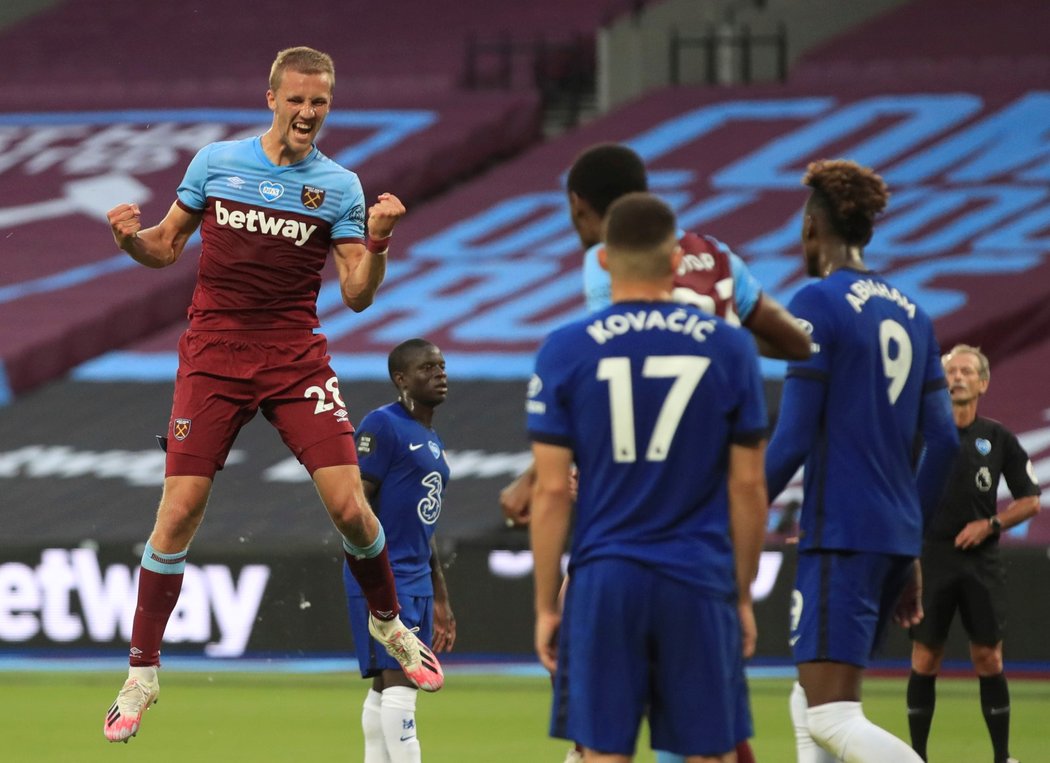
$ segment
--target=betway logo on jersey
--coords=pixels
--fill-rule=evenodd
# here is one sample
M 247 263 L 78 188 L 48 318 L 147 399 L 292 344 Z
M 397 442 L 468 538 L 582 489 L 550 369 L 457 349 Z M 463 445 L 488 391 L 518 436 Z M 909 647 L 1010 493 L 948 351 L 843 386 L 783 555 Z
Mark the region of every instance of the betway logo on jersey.
M 283 237 L 290 240 L 297 246 L 305 244 L 316 229 L 318 225 L 308 225 L 302 221 L 271 216 L 260 210 L 251 209 L 247 211 L 229 210 L 223 206 L 221 200 L 215 199 L 215 220 L 217 225 L 250 232 Z
M 85 548 L 71 549 L 52 548 L 43 550 L 37 566 L 16 562 L 0 564 L 0 636 L 0 644 L 15 644 L 42 637 L 57 645 L 86 640 L 96 644 L 130 640 L 139 568 L 114 563 L 103 570 L 94 550 Z M 271 571 L 266 565 L 244 565 L 236 579 L 228 566 L 216 564 L 197 566 L 188 563 L 185 570 L 182 591 L 164 635 L 165 643 L 203 643 L 206 655 L 217 657 L 240 657 L 248 643 Z

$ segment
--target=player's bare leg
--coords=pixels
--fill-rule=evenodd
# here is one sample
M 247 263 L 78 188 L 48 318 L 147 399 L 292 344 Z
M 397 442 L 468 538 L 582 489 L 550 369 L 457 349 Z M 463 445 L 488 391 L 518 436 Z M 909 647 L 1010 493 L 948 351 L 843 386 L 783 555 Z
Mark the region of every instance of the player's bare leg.
M 143 554 L 130 650 L 128 677 L 106 715 L 103 733 L 110 742 L 127 742 L 137 734 L 141 726 L 143 713 L 155 703 L 159 694 L 158 672 L 162 637 L 181 590 L 187 548 L 202 520 L 212 481 L 206 477 L 167 477 L 153 532 Z
M 382 527 L 365 498 L 361 482 L 360 471 L 355 464 L 320 468 L 312 474 L 315 484 L 333 522 L 344 538 L 344 551 L 351 572 L 361 588 L 370 608 L 369 632 L 402 667 L 403 672 L 413 685 L 425 691 L 438 691 L 443 685 L 443 671 L 432 651 L 416 636 L 414 630 L 406 628 L 397 615 L 399 608 Z

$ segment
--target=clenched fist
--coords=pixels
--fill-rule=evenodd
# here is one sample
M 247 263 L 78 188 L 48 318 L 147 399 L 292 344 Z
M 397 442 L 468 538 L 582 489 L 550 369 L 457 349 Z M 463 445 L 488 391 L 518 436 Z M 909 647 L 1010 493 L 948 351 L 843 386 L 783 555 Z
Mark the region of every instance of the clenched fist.
M 405 215 L 406 211 L 405 207 L 397 197 L 387 192 L 379 195 L 376 203 L 369 207 L 367 228 L 369 236 L 374 239 L 381 239 L 389 237 L 399 219 Z
M 139 207 L 132 203 L 122 203 L 107 212 L 107 218 L 111 226 L 113 237 L 118 246 L 123 249 L 130 240 L 135 238 L 142 227 L 141 222 L 141 213 Z

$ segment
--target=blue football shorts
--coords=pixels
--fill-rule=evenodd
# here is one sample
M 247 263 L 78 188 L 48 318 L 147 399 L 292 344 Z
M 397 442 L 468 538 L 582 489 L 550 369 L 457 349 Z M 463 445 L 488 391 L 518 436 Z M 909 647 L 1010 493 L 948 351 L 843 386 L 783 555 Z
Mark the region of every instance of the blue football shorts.
M 830 661 L 866 667 L 881 642 L 901 591 L 911 576 L 913 557 L 866 552 L 824 550 L 811 550 L 799 552 L 796 586 L 792 595 L 790 640 L 795 662 Z
M 633 755 L 641 720 L 648 715 L 652 748 L 688 755 L 722 755 L 753 734 L 735 596 L 713 595 L 662 574 L 658 569 L 620 558 L 602 558 L 572 570 L 559 637 L 559 661 L 555 681 L 550 735 L 572 740 L 598 752 Z

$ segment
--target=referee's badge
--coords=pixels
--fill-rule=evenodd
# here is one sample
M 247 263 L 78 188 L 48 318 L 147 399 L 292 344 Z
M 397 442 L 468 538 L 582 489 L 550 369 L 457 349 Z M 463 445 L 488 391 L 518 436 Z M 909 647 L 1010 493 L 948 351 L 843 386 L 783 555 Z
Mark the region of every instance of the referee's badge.
M 991 452 L 991 445 L 990 441 L 984 438 L 977 438 L 975 441 L 975 447 L 980 454 L 986 456 Z
M 988 492 L 992 486 L 991 476 L 988 467 L 982 467 L 976 472 L 975 483 L 978 489 L 983 492 Z

